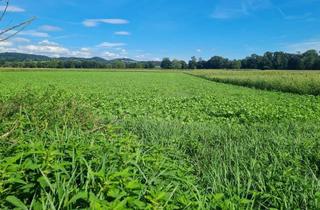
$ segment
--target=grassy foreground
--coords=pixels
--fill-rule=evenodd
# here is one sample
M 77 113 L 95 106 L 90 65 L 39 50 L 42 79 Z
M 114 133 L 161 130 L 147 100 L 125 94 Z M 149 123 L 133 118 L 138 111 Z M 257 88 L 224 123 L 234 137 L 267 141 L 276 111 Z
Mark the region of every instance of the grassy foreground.
M 249 87 L 266 90 L 273 90 L 299 94 L 320 95 L 320 71 L 308 71 L 310 72 L 302 71 L 244 71 L 236 70 L 238 71 L 224 70 L 199 70 L 195 71 L 191 71 L 193 75 L 205 78 L 213 81 Z
M 284 209 L 316 209 L 320 207 L 320 126 L 318 122 L 320 115 L 320 98 L 316 96 L 303 96 L 257 90 L 216 83 L 179 73 L 113 72 L 1 72 L 0 77 L 0 209 L 18 208 L 23 209 L 185 209 L 267 209 L 271 208 Z

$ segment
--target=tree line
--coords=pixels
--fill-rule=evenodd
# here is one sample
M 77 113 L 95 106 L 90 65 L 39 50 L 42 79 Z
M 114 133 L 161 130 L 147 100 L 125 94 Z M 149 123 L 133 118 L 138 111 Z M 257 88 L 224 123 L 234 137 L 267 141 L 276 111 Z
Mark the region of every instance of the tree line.
M 315 50 L 309 50 L 303 53 L 268 52 L 263 55 L 258 55 L 254 54 L 243 59 L 236 59 L 232 60 L 219 56 L 214 56 L 208 60 L 205 60 L 201 58 L 192 57 L 188 62 L 181 60 L 165 58 L 161 62 L 157 61 L 136 61 L 128 59 L 120 59 L 108 61 L 101 58 L 81 59 L 83 58 L 51 58 L 43 56 L 32 55 L 12 53 L 3 53 L 0 57 L 0 67 L 27 68 L 78 68 L 123 69 L 127 68 L 136 69 L 152 69 L 156 68 L 169 69 L 258 69 L 267 70 L 271 69 L 280 70 L 320 70 L 320 54 Z
M 232 60 L 219 56 L 215 56 L 206 61 L 200 58 L 193 57 L 189 60 L 188 65 L 185 61 L 175 60 L 172 61 L 168 58 L 164 58 L 161 63 L 161 68 L 166 69 L 256 69 L 267 70 L 271 69 L 282 70 L 320 70 L 320 57 L 319 53 L 315 50 L 309 50 L 303 53 L 296 53 L 296 54 L 281 52 L 267 52 L 261 56 L 254 54 L 243 59 L 236 60 Z
M 85 60 L 59 60 L 51 59 L 53 60 L 39 61 L 32 60 L 18 61 L 10 61 L 0 60 L 0 67 L 11 68 L 47 68 L 76 69 L 80 68 L 87 69 L 124 69 L 128 68 L 137 69 L 152 69 L 156 67 L 155 62 L 148 61 L 142 62 L 126 62 L 119 60 L 108 62 L 104 62 Z

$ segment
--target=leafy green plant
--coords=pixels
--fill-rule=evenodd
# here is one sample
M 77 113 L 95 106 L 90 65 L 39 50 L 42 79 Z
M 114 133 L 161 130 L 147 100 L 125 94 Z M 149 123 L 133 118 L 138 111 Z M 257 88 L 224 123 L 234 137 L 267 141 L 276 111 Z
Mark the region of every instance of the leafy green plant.
M 270 209 L 319 209 L 320 128 L 318 122 L 320 115 L 320 96 L 290 94 L 253 89 L 212 82 L 185 74 L 168 72 L 161 73 L 133 72 L 59 72 L 0 72 L 0 209 L 7 209 L 89 209 Z

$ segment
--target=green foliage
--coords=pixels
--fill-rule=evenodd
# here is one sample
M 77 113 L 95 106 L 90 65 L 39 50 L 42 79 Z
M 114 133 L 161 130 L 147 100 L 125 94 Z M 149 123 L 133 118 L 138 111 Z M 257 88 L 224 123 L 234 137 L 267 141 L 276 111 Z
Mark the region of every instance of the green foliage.
M 21 53 L 0 53 L 0 67 L 13 68 L 44 68 L 57 69 L 55 68 L 64 69 L 91 69 L 96 68 L 103 69 L 101 68 L 112 69 L 136 68 L 141 69 L 152 69 L 161 64 L 157 61 L 136 61 L 131 59 L 123 58 L 111 60 L 106 60 L 102 58 L 98 57 L 88 58 L 73 58 L 75 57 L 67 58 L 64 57 L 60 58 L 51 58 L 46 56 L 25 54 Z
M 173 159 L 166 158 L 158 148 L 141 146 L 135 137 L 110 122 L 98 118 L 82 100 L 62 91 L 51 89 L 44 92 L 30 89 L 20 95 L 13 96 L 3 102 L 0 109 L 1 123 L 0 131 L 5 131 L 13 125 L 17 124 L 10 134 L 1 137 L 0 148 L 0 207 L 10 209 L 14 207 L 21 209 L 71 209 L 80 208 L 103 209 L 125 209 L 132 208 L 136 209 L 171 208 L 197 207 L 198 194 L 188 185 L 195 181 L 189 174 L 188 168 L 183 168 L 181 160 L 179 164 Z M 185 197 L 185 203 L 178 202 L 181 196 Z
M 183 69 L 187 69 L 188 67 L 187 63 L 185 61 L 181 60 L 179 60 L 175 59 L 171 61 L 169 58 L 164 58 L 161 63 L 160 67 L 163 69 L 176 69 L 174 70 Z
M 164 69 L 172 69 L 172 63 L 169 58 L 164 58 L 161 63 L 161 68 Z
M 268 70 L 272 69 L 281 70 L 319 70 L 320 68 L 319 64 L 320 56 L 316 50 L 309 50 L 302 54 L 293 54 L 282 52 L 267 52 L 262 56 L 254 54 L 243 59 L 237 60 L 230 60 L 226 58 L 219 56 L 214 56 L 207 61 L 200 59 L 198 62 L 193 56 L 189 62 L 189 68 L 192 69 L 198 68 L 196 69 L 257 69 Z
M 320 175 L 320 143 L 320 129 L 318 121 L 320 117 L 320 97 L 314 96 L 298 95 L 258 90 L 216 83 L 180 73 L 112 72 L 0 72 L 0 209 L 86 209 L 267 209 L 319 209 Z
M 124 69 L 126 66 L 126 64 L 122 61 L 118 60 L 113 63 L 113 68 L 120 69 Z
M 197 67 L 197 60 L 195 56 L 193 56 L 189 62 L 188 65 L 189 69 L 196 69 Z

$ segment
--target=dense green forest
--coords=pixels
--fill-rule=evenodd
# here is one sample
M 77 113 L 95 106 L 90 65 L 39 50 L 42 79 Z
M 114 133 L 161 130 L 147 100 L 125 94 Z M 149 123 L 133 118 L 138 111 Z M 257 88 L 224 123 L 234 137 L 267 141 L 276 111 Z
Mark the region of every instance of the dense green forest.
M 309 50 L 304 53 L 300 53 L 294 54 L 282 52 L 267 52 L 262 56 L 254 54 L 250 56 L 243 59 L 237 60 L 232 60 L 219 56 L 215 56 L 206 61 L 200 58 L 192 57 L 187 66 L 184 61 L 173 60 L 171 62 L 169 58 L 164 58 L 160 66 L 165 69 L 179 69 L 183 68 L 194 69 L 258 69 L 267 70 L 271 69 L 282 70 L 320 70 L 320 56 L 316 50 Z
M 271 69 L 282 70 L 320 70 L 320 54 L 315 50 L 309 50 L 303 53 L 296 53 L 296 54 L 281 52 L 267 52 L 262 56 L 254 54 L 243 59 L 233 60 L 219 56 L 214 56 L 208 60 L 205 60 L 201 58 L 192 57 L 188 62 L 181 60 L 165 58 L 161 61 L 137 61 L 125 58 L 121 59 L 107 60 L 98 57 L 88 58 L 52 58 L 44 56 L 23 54 L 19 53 L 4 53 L 0 54 L 0 67 L 29 68 L 106 68 L 125 69 L 123 68 L 150 69 L 156 68 L 169 69 L 258 69 L 267 70 Z

